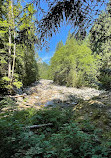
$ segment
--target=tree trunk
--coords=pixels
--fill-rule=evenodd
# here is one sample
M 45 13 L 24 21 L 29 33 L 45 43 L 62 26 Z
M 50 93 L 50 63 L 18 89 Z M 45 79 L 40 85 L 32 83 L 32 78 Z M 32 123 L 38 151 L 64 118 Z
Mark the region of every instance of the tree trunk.
M 16 38 L 15 25 L 14 15 L 13 6 L 13 1 L 11 0 L 12 8 L 12 15 L 13 21 L 14 35 L 14 45 L 13 49 L 14 49 L 13 59 L 12 72 L 12 76 L 11 80 L 13 83 L 13 77 L 14 73 L 15 61 L 16 51 L 16 47 L 15 36 Z
M 8 76 L 11 80 L 11 53 L 12 55 L 11 50 L 11 43 L 12 45 L 11 37 L 12 36 L 11 33 L 12 26 L 11 28 L 12 24 L 12 0 L 11 1 L 9 0 L 9 6 L 8 10 L 9 8 L 8 12 L 8 16 L 9 28 L 9 52 L 8 65 Z
M 8 77 L 11 78 L 11 27 L 9 25 L 9 52 L 8 65 Z M 10 15 L 9 14 L 9 16 L 10 16 Z M 10 19 L 10 18 L 9 17 L 9 19 Z
M 9 26 L 10 24 L 9 29 L 9 55 L 8 70 L 8 76 L 11 80 L 10 83 L 11 85 L 13 81 L 14 71 L 15 63 L 16 49 L 15 36 L 16 36 L 15 27 L 14 15 L 13 6 L 13 0 L 10 0 L 9 3 Z M 12 35 L 11 30 L 13 30 L 14 34 L 14 40 L 13 53 L 13 57 L 12 66 L 11 63 L 11 54 L 12 56 L 11 48 L 12 40 L 11 42 L 11 37 Z
M 13 81 L 14 70 L 15 64 L 15 59 L 16 53 L 16 49 L 15 36 L 15 31 L 14 33 L 14 50 L 13 59 L 12 72 L 12 79 L 11 80 Z

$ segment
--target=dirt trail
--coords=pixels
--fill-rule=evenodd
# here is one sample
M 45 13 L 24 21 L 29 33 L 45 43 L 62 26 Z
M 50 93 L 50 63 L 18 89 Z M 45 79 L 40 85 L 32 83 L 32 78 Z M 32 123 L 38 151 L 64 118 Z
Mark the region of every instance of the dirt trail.
M 73 106 L 77 104 L 79 99 L 88 100 L 89 100 L 93 97 L 102 95 L 105 91 L 95 90 L 97 89 L 85 87 L 79 89 L 70 87 L 62 86 L 55 85 L 52 80 L 40 80 L 39 83 L 36 83 L 32 85 L 34 86 L 24 89 L 24 91 L 23 92 L 27 95 L 23 98 L 24 97 L 18 97 L 17 102 L 19 106 L 19 108 L 23 108 L 34 107 L 38 109 L 43 106 L 46 106 L 58 104 L 68 106 L 68 105 L 72 105 Z

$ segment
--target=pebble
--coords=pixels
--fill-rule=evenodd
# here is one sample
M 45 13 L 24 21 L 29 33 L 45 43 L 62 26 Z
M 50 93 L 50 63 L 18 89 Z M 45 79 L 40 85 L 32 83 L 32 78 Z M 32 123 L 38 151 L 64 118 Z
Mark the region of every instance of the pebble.
M 70 104 L 74 105 L 77 105 L 77 102 L 73 102 Z
M 38 96 L 34 96 L 35 99 L 38 99 L 40 97 Z

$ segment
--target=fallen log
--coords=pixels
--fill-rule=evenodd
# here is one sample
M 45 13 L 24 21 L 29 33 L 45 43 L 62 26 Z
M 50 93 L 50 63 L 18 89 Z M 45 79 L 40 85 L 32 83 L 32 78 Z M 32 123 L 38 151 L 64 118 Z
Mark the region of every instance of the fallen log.
M 28 95 L 26 94 L 22 94 L 24 95 L 19 95 L 11 96 L 12 95 L 8 96 L 12 98 L 24 97 Z
M 52 126 L 54 124 L 50 123 L 45 124 L 37 125 L 28 126 L 25 128 L 34 129 L 47 126 Z

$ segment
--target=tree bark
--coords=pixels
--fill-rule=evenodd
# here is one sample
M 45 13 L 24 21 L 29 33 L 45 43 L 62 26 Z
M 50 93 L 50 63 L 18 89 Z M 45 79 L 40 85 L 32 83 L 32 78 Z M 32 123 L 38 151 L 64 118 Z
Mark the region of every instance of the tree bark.
M 11 78 L 11 27 L 9 25 L 9 52 L 8 65 L 8 77 Z M 9 17 L 9 19 L 10 19 L 10 18 Z
M 16 51 L 16 47 L 15 36 L 16 38 L 15 25 L 14 14 L 13 5 L 13 1 L 11 0 L 12 8 L 12 15 L 13 21 L 14 35 L 14 45 L 13 49 L 14 49 L 13 59 L 12 72 L 12 76 L 11 80 L 13 83 L 13 77 L 14 73 L 15 63 Z
M 12 26 L 11 28 L 12 24 L 11 22 L 12 20 L 12 0 L 11 1 L 9 0 L 9 6 L 8 10 L 9 8 L 8 12 L 8 16 L 9 30 L 9 52 L 8 65 L 8 76 L 11 80 L 11 53 L 12 55 L 11 48 L 11 43 L 12 45 L 11 36 L 12 38 L 11 32 Z

